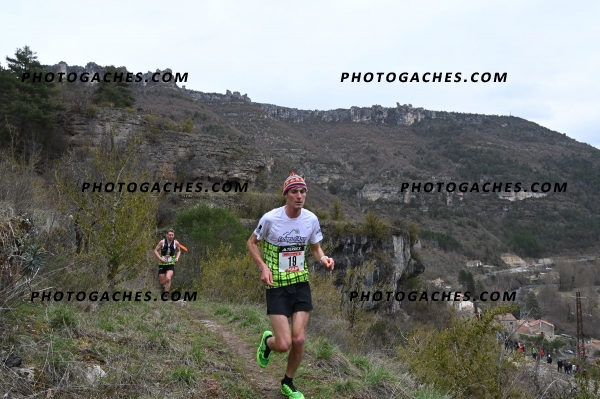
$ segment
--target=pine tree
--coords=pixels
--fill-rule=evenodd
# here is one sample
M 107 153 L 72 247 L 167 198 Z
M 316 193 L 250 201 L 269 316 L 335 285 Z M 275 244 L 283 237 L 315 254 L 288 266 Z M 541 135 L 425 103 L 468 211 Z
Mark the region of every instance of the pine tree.
M 533 291 L 529 291 L 526 298 L 526 308 L 530 317 L 534 319 L 540 319 L 541 317 L 541 310 L 535 294 Z
M 458 280 L 459 283 L 462 287 L 466 291 L 470 292 L 471 296 L 475 296 L 476 291 L 476 286 L 472 273 L 465 270 L 461 270 L 459 273 Z
M 476 288 L 475 282 L 473 276 L 471 272 L 467 272 L 467 278 L 466 282 L 467 292 L 468 290 L 471 294 L 471 295 L 475 296 L 477 291 Z
M 467 282 L 468 278 L 467 275 L 467 271 L 463 270 L 460 270 L 459 272 L 458 279 L 458 283 L 464 288 L 468 287 L 467 286 Z
M 32 76 L 36 73 L 45 73 L 44 66 L 40 64 L 35 53 L 27 45 L 21 49 L 17 49 L 14 58 L 6 57 L 7 69 L 0 68 L 0 116 L 2 120 L 0 127 L 0 138 L 6 142 L 14 142 L 18 137 L 19 147 L 22 151 L 34 148 L 38 145 L 47 146 L 51 140 L 51 133 L 55 125 L 57 111 L 62 110 L 62 105 L 56 98 L 58 92 L 53 82 L 35 82 L 30 78 L 23 82 L 23 73 L 27 72 Z M 14 127 L 17 137 L 10 137 L 10 126 Z
M 130 89 L 130 83 L 126 82 L 126 76 L 127 72 L 122 68 L 117 68 L 113 66 L 108 66 L 105 71 L 105 75 L 110 73 L 111 81 L 106 83 L 102 78 L 93 94 L 93 102 L 100 105 L 110 105 L 118 108 L 129 107 L 133 105 L 135 101 L 135 99 Z M 113 82 L 113 80 L 117 74 L 124 74 L 122 81 Z
M 333 203 L 333 206 L 331 214 L 332 220 L 339 221 L 343 221 L 345 217 L 345 215 L 341 207 L 341 202 L 340 200 L 336 198 Z

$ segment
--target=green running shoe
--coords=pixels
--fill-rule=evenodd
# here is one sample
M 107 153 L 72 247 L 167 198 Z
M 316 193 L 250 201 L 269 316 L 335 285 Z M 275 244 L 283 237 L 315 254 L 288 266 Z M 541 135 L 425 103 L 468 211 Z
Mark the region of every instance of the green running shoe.
M 264 355 L 266 348 L 266 339 L 274 334 L 270 331 L 265 331 L 262 336 L 261 339 L 260 343 L 257 350 L 257 361 L 260 367 L 265 368 L 268 366 L 270 360 L 269 357 L 265 357 Z
M 303 394 L 296 389 L 293 383 L 290 384 L 282 383 L 281 388 L 281 393 L 287 397 L 293 399 L 303 399 L 305 398 Z

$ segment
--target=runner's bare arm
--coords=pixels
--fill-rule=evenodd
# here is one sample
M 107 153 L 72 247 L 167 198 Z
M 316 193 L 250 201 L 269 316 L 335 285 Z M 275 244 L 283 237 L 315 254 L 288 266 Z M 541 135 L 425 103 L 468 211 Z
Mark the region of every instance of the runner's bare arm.
M 334 262 L 333 258 L 332 258 L 325 256 L 320 246 L 320 242 L 315 244 L 310 244 L 310 249 L 314 259 L 316 260 L 323 265 L 326 269 L 330 270 L 330 271 L 334 269 Z
M 175 240 L 175 241 L 177 245 L 177 254 L 175 260 L 175 262 L 178 262 L 179 258 L 181 254 L 181 250 L 179 242 Z
M 261 272 L 261 281 L 269 286 L 273 286 L 273 278 L 272 274 L 270 270 L 264 262 L 260 254 L 258 247 L 258 243 L 259 241 L 256 234 L 252 233 L 247 243 L 247 247 L 253 259 Z
M 158 251 L 162 248 L 164 241 L 165 240 L 161 240 L 157 245 L 155 248 L 154 253 L 159 260 L 159 261 L 164 262 L 165 260 L 159 253 Z

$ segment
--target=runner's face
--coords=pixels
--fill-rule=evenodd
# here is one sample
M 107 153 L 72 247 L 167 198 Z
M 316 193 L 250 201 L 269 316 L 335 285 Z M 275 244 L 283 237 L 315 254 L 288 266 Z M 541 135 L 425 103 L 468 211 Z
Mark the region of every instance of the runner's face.
M 174 237 L 174 232 L 169 232 L 168 231 L 167 236 L 168 241 L 173 241 Z
M 297 210 L 302 208 L 304 204 L 306 196 L 306 188 L 291 188 L 286 194 L 286 205 L 291 209 Z

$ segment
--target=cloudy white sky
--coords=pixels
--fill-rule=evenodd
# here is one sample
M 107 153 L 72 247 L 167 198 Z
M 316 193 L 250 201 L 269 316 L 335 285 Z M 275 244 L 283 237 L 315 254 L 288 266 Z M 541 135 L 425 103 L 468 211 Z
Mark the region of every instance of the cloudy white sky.
M 329 109 L 378 104 L 391 107 L 397 102 L 433 110 L 520 116 L 600 149 L 600 2 L 586 1 L 451 1 L 273 1 L 122 1 L 82 2 L 56 1 L 3 2 L 0 13 L 0 56 L 12 55 L 17 48 L 29 45 L 43 64 L 55 64 L 63 60 L 70 65 L 84 65 L 90 61 L 103 65 L 125 66 L 133 72 L 170 68 L 176 72 L 189 72 L 186 87 L 200 91 L 224 93 L 227 89 L 247 94 L 254 101 L 304 109 Z M 506 83 L 340 83 L 341 72 L 419 72 L 461 72 L 464 79 L 474 72 L 507 72 Z

